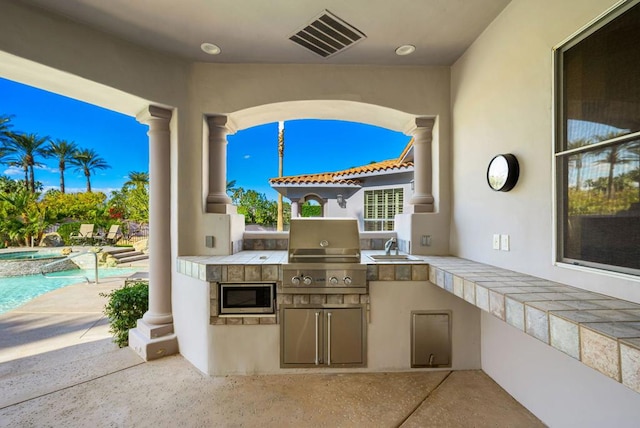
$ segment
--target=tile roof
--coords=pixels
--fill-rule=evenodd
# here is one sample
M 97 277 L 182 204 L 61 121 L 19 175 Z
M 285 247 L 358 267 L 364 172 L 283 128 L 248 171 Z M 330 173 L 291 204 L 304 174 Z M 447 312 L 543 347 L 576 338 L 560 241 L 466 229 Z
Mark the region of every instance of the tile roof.
M 359 175 L 365 175 L 376 172 L 385 171 L 397 171 L 410 168 L 414 165 L 412 161 L 403 161 L 406 154 L 411 148 L 413 144 L 413 138 L 403 150 L 401 154 L 398 158 L 377 162 L 362 166 L 350 168 L 342 171 L 279 177 L 268 179 L 271 185 L 321 184 L 360 185 L 360 181 L 353 177 Z
M 408 161 L 406 162 L 399 162 L 398 159 L 393 159 L 369 164 L 364 166 L 356 167 L 334 173 L 336 177 L 346 176 L 359 175 L 375 172 L 406 169 L 413 166 L 413 162 Z
M 277 184 L 280 185 L 303 184 L 329 184 L 352 185 L 359 185 L 361 184 L 359 180 L 349 179 L 337 179 L 335 176 L 336 173 L 320 173 L 316 174 L 309 174 L 293 176 L 278 177 L 269 179 L 271 185 Z

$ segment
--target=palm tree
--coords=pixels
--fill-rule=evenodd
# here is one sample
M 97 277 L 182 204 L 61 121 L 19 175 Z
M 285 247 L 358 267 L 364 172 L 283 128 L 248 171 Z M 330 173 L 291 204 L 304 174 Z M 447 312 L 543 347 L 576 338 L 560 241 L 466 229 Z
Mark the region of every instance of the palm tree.
M 583 164 L 583 160 L 591 154 L 587 152 L 578 152 L 573 154 L 572 154 L 575 165 L 576 171 L 576 188 L 578 191 L 581 190 L 582 183 L 581 182 L 581 171 Z M 590 145 L 593 142 L 589 139 L 581 138 L 576 140 L 569 142 L 568 149 L 574 149 Z
M 228 181 L 226 185 L 226 192 L 228 195 L 232 195 L 235 193 L 236 187 L 236 180 L 230 180 L 232 181 Z
M 124 183 L 124 187 L 128 187 L 132 186 L 136 188 L 140 188 L 145 186 L 149 184 L 149 172 L 141 172 L 131 171 L 128 175 L 128 181 Z
M 640 143 L 637 142 L 630 147 L 626 150 L 633 156 L 630 161 L 635 161 L 638 163 L 638 167 L 632 171 L 632 177 L 636 180 L 638 184 L 639 198 L 640 203 Z
M 24 186 L 27 191 L 30 190 L 29 181 L 29 168 L 28 161 L 26 155 L 14 155 L 7 157 L 7 161 L 10 166 L 17 167 L 22 169 L 24 173 Z M 8 149 L 6 153 L 11 153 Z
M 58 162 L 58 167 L 60 174 L 60 189 L 61 193 L 65 194 L 65 187 L 64 172 L 66 168 L 66 163 L 71 161 L 75 152 L 79 150 L 75 142 L 69 142 L 65 140 L 56 140 L 55 142 L 51 140 L 48 151 L 51 157 L 57 158 Z
M 81 172 L 86 176 L 87 192 L 91 193 L 91 184 L 90 180 L 91 172 L 100 169 L 105 169 L 110 168 L 105 159 L 101 157 L 92 149 L 84 149 L 80 150 L 77 150 L 69 161 L 70 165 L 74 166 L 75 171 Z
M 616 145 L 606 149 L 605 157 L 595 162 L 601 164 L 609 164 L 609 168 L 607 180 L 607 198 L 611 199 L 615 193 L 614 178 L 614 172 L 616 165 L 628 163 L 632 160 L 624 154 L 625 145 Z
M 21 134 L 9 133 L 9 141 L 5 147 L 6 152 L 10 155 L 9 159 L 10 165 L 21 167 L 25 173 L 25 178 L 26 188 L 31 190 L 33 194 L 35 191 L 35 182 L 34 167 L 43 165 L 35 159 L 40 156 L 45 158 L 49 156 L 48 150 L 43 145 L 48 141 L 48 137 L 40 137 L 35 134 Z
M 604 157 L 595 162 L 599 164 L 609 164 L 609 169 L 607 181 L 607 198 L 611 199 L 615 193 L 614 180 L 614 172 L 616 165 L 630 162 L 632 159 L 625 155 L 624 151 L 626 148 L 624 143 L 619 145 L 615 145 L 606 150 Z M 603 136 L 596 136 L 596 141 L 604 141 L 609 140 L 624 134 L 624 132 L 611 132 Z
M 7 153 L 5 144 L 8 142 L 11 126 L 10 122 L 11 118 L 10 116 L 0 115 L 0 163 L 4 163 L 4 159 Z
M 10 122 L 11 120 L 11 116 L 4 115 L 0 115 L 0 143 L 4 143 L 8 141 L 10 132 L 12 126 Z

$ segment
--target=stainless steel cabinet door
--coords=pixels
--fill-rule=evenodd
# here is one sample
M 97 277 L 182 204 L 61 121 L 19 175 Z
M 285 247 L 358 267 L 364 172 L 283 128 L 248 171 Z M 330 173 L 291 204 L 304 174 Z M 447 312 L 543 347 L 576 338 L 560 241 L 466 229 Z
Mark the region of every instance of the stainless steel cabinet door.
M 327 352 L 326 365 L 359 364 L 364 364 L 363 323 L 363 308 L 345 308 L 335 309 L 325 309 L 326 347 Z
M 295 364 L 316 365 L 323 364 L 323 357 L 324 351 L 323 346 L 323 309 L 318 309 L 287 308 L 283 309 L 282 330 L 282 364 Z

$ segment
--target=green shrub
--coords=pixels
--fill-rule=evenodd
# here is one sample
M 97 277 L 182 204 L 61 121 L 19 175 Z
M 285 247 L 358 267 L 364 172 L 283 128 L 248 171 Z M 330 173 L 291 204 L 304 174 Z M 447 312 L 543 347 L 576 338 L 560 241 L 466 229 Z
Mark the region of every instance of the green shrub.
M 129 330 L 135 327 L 137 320 L 141 318 L 148 309 L 148 282 L 137 282 L 112 291 L 108 294 L 100 293 L 101 296 L 110 298 L 103 311 L 110 321 L 110 331 L 114 336 L 114 342 L 120 347 L 124 347 L 128 346 L 128 334 Z
M 64 223 L 59 226 L 56 232 L 60 235 L 65 245 L 70 245 L 74 244 L 70 241 L 69 237 L 71 233 L 78 233 L 80 228 L 81 222 L 70 222 L 68 223 Z

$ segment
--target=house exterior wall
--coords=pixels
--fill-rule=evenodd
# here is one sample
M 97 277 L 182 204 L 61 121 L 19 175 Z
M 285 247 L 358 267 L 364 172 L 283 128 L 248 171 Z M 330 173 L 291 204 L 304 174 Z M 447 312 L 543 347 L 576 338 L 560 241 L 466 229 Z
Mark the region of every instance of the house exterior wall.
M 451 251 L 454 255 L 560 282 L 640 303 L 640 283 L 637 279 L 554 266 L 554 214 L 552 156 L 553 146 L 552 49 L 615 4 L 613 0 L 574 0 L 558 2 L 551 0 L 513 0 L 452 68 L 452 99 L 453 135 L 452 159 L 453 207 L 451 225 Z M 518 400 L 551 426 L 621 426 L 639 416 L 640 396 L 630 397 L 628 390 L 603 376 L 592 376 L 571 362 L 560 352 L 552 352 L 530 343 L 531 339 L 513 332 L 483 313 L 482 334 L 483 369 Z M 490 191 L 485 178 L 487 164 L 493 156 L 502 153 L 513 153 L 518 157 L 521 169 L 520 180 L 510 193 Z M 509 252 L 491 250 L 493 233 L 510 234 L 511 248 Z
M 407 177 L 407 175 L 403 174 L 406 178 L 405 180 L 399 179 L 401 177 L 386 176 L 382 176 L 375 180 L 371 180 L 350 198 L 347 203 L 348 215 L 357 218 L 358 220 L 360 230 L 364 230 L 364 224 L 365 192 L 372 190 L 394 189 L 401 188 L 403 189 L 403 197 L 404 203 L 403 210 L 406 211 L 407 205 L 413 193 L 411 189 L 410 181 L 413 177 Z
M 371 190 L 377 190 L 403 188 L 404 211 L 407 211 L 406 205 L 413 194 L 410 181 L 413 179 L 413 172 L 401 172 L 388 174 L 381 173 L 377 175 L 364 178 L 360 178 L 363 187 L 354 190 L 353 188 L 337 189 L 333 188 L 327 191 L 323 191 L 318 188 L 312 188 L 312 190 L 305 190 L 305 187 L 293 187 L 288 190 L 288 196 L 295 200 L 309 194 L 316 194 L 328 200 L 324 207 L 324 217 L 350 217 L 357 218 L 360 230 L 364 231 L 364 220 L 365 192 Z M 346 207 L 341 207 L 337 201 L 335 196 L 339 194 L 345 195 Z

